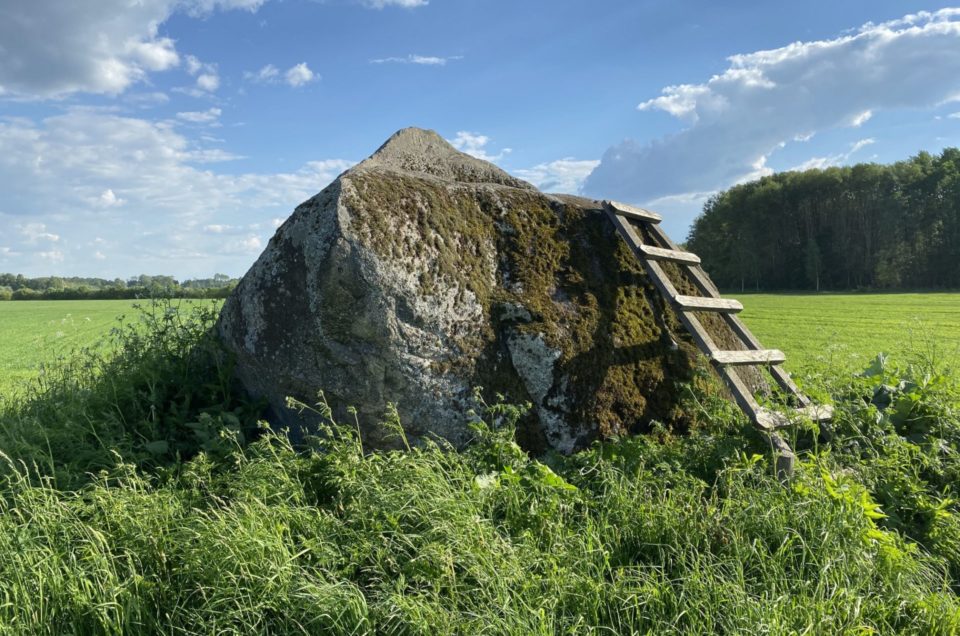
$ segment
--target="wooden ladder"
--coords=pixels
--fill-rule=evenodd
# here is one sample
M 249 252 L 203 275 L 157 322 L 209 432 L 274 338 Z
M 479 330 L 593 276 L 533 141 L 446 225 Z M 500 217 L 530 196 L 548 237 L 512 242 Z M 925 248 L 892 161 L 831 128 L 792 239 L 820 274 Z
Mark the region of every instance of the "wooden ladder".
M 739 301 L 723 298 L 700 264 L 700 258 L 695 254 L 680 250 L 659 226 L 660 216 L 647 210 L 612 201 L 603 201 L 603 208 L 623 239 L 643 264 L 650 279 L 674 310 L 700 350 L 705 354 L 729 388 L 737 404 L 770 443 L 776 457 L 777 472 L 784 479 L 793 473 L 795 456 L 789 445 L 777 431 L 789 426 L 800 418 L 808 418 L 818 422 L 832 419 L 832 406 L 814 404 L 799 389 L 781 365 L 785 360 L 785 355 L 777 349 L 765 349 L 736 314 L 743 308 Z M 799 406 L 787 414 L 761 407 L 733 368 L 745 365 L 767 365 L 776 383 L 786 392 L 794 396 Z M 743 345 L 744 350 L 720 350 L 696 316 L 696 312 L 710 312 L 719 314 Z M 673 262 L 684 268 L 700 295 L 692 296 L 679 294 L 659 262 Z M 634 226 L 633 221 L 642 223 L 657 245 L 646 245 Z

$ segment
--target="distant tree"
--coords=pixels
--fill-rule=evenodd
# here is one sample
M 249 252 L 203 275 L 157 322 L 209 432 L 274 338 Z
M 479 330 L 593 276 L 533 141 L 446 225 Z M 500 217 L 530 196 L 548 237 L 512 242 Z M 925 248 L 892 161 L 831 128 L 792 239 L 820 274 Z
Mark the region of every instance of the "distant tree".
M 821 260 L 820 250 L 814 238 L 810 237 L 806 242 L 805 253 L 805 271 L 807 276 L 807 280 L 814 285 L 816 291 L 820 292 L 820 282 Z
M 936 156 L 923 152 L 908 160 L 889 165 L 865 164 L 799 172 L 784 172 L 739 185 L 709 198 L 686 240 L 690 250 L 700 255 L 718 286 L 733 289 L 800 289 L 913 288 L 960 287 L 960 150 L 949 147 Z
M 30 300 L 39 298 L 41 295 L 40 293 L 28 287 L 22 287 L 13 292 L 12 297 L 13 300 Z
M 80 277 L 48 277 L 32 278 L 6 273 L 0 274 L 0 300 L 48 299 L 52 300 L 73 299 L 129 299 L 155 296 L 199 298 L 225 298 L 239 281 L 218 273 L 212 278 L 186 281 L 181 286 L 174 277 L 143 275 L 125 281 L 118 278 L 112 280 Z

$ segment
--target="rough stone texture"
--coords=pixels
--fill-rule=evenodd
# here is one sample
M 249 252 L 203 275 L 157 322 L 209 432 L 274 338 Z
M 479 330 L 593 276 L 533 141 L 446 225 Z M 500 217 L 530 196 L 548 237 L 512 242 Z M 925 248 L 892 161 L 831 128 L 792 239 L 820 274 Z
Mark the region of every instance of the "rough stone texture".
M 379 447 L 392 443 L 378 424 L 388 401 L 396 404 L 409 437 L 435 434 L 459 445 L 469 439 L 466 417 L 474 386 L 482 386 L 490 397 L 499 392 L 513 402 L 531 401 L 534 408 L 519 433 L 527 448 L 571 450 L 596 438 L 640 430 L 652 420 L 683 425 L 676 403 L 677 383 L 690 379 L 695 361 L 689 340 L 595 202 L 575 197 L 546 195 L 492 165 L 456 151 L 435 132 L 407 128 L 394 135 L 376 153 L 294 210 L 225 304 L 218 327 L 225 344 L 238 355 L 238 376 L 249 391 L 270 401 L 272 421 L 298 434 L 314 423 L 284 406 L 288 395 L 310 403 L 320 389 L 341 418 L 354 405 L 366 443 Z M 729 335 L 715 333 L 719 342 L 730 342 Z

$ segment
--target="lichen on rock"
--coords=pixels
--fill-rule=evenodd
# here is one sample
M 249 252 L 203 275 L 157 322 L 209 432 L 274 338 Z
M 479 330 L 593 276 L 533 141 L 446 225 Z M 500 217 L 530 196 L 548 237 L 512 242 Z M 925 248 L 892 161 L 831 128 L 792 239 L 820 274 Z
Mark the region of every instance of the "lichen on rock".
M 529 402 L 534 406 L 517 434 L 527 448 L 570 451 L 596 438 L 641 430 L 652 420 L 678 425 L 683 419 L 677 408 L 678 384 L 689 380 L 697 361 L 675 318 L 651 286 L 640 265 L 619 238 L 596 202 L 576 197 L 546 195 L 495 166 L 456 151 L 435 132 L 406 128 L 392 137 L 372 157 L 350 169 L 319 194 L 297 207 L 225 304 L 218 327 L 225 344 L 237 354 L 238 375 L 249 391 L 270 401 L 272 421 L 298 434 L 313 424 L 284 405 L 288 395 L 310 403 L 321 389 L 338 414 L 355 406 L 366 443 L 382 446 L 394 443 L 378 423 L 388 401 L 396 404 L 409 437 L 439 436 L 459 445 L 468 440 L 467 416 L 475 385 L 514 402 Z

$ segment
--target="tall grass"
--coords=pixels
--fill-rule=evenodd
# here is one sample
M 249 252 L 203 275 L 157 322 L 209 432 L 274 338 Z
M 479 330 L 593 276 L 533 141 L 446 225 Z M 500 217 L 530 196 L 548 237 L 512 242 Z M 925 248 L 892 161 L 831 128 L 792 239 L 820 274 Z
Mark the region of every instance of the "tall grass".
M 90 474 L 115 465 L 119 459 L 144 467 L 168 465 L 203 450 L 224 452 L 255 430 L 261 405 L 246 399 L 234 380 L 231 359 L 225 355 L 212 332 L 219 307 L 186 301 L 160 300 L 141 305 L 133 321 L 122 317 L 103 342 L 80 350 L 42 368 L 39 378 L 27 385 L 13 403 L 3 405 L 0 423 L 0 449 L 19 462 L 33 463 L 59 487 L 70 488 L 87 480 Z
M 795 443 L 806 448 L 795 481 L 786 487 L 777 482 L 761 440 L 725 405 L 691 388 L 688 406 L 704 423 L 687 436 L 660 434 L 599 444 L 574 456 L 531 458 L 513 442 L 512 425 L 522 408 L 480 404 L 470 419 L 475 441 L 460 452 L 429 442 L 401 451 L 365 452 L 351 423 L 335 423 L 321 400 L 315 407 L 328 425 L 302 449 L 255 425 L 256 405 L 245 402 L 230 384 L 229 363 L 207 336 L 210 316 L 167 316 L 161 307 L 146 330 L 124 337 L 116 358 L 91 360 L 89 373 L 64 370 L 27 401 L 0 415 L 0 634 L 281 633 L 328 634 L 955 633 L 959 630 L 960 525 L 957 521 L 957 384 L 944 374 L 915 377 L 884 363 L 870 375 L 832 379 L 839 414 L 830 440 L 798 428 Z M 386 411 L 385 426 L 398 428 L 395 411 Z M 194 433 L 205 415 L 205 435 Z

